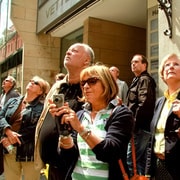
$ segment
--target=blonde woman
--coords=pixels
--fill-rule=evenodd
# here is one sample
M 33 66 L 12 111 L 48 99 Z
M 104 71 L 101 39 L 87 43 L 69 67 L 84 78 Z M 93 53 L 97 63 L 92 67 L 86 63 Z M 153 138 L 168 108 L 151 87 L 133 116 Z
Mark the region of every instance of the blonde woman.
M 116 82 L 110 72 L 108 67 L 101 65 L 96 65 L 83 69 L 80 75 L 80 82 L 83 94 L 82 100 L 84 100 L 84 110 L 77 112 L 79 116 L 66 104 L 58 109 L 50 100 L 50 113 L 54 116 L 59 116 L 64 115 L 61 119 L 61 124 L 70 124 L 72 128 L 78 133 L 77 138 L 73 135 L 74 139 L 70 136 L 61 136 L 59 143 L 61 149 L 60 153 L 64 159 L 65 164 L 69 164 L 69 172 L 73 171 L 71 178 L 67 176 L 65 179 L 70 179 L 77 180 L 82 179 L 95 180 L 110 179 L 112 180 L 123 179 L 121 170 L 118 164 L 118 160 L 122 159 L 125 168 L 127 168 L 126 159 L 126 154 L 128 143 L 131 137 L 133 129 L 133 120 L 132 113 L 125 105 L 118 106 L 118 102 L 117 98 L 118 88 Z M 75 164 L 69 162 L 77 158 Z

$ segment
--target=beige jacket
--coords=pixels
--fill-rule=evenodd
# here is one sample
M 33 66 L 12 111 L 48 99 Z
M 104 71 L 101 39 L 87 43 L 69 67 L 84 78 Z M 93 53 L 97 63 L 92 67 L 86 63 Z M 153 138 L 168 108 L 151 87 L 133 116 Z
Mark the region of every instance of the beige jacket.
M 34 161 L 35 169 L 40 170 L 46 167 L 45 166 L 45 165 L 42 160 L 39 152 L 40 143 L 39 138 L 39 134 L 43 123 L 49 109 L 48 108 L 48 99 L 52 99 L 54 94 L 58 94 L 60 85 L 65 82 L 67 82 L 67 75 L 63 80 L 59 81 L 56 82 L 52 87 L 47 95 L 44 103 L 44 107 L 38 122 L 36 127 L 35 138 L 35 142 L 34 157 Z

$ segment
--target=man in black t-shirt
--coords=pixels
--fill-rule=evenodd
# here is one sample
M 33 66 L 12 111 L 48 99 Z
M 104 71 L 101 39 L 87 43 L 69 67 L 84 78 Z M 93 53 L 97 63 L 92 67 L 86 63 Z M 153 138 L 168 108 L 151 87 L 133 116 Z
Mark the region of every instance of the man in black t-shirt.
M 42 169 L 44 166 L 44 164 L 49 164 L 48 179 L 53 180 L 64 180 L 68 171 L 69 171 L 71 165 L 66 163 L 64 160 L 59 157 L 57 148 L 58 144 L 59 135 L 57 126 L 56 122 L 49 112 L 48 109 L 48 99 L 52 99 L 53 95 L 56 94 L 63 93 L 65 98 L 65 102 L 68 102 L 69 106 L 76 112 L 82 108 L 82 103 L 78 101 L 78 98 L 82 96 L 82 93 L 79 82 L 80 80 L 80 72 L 85 68 L 91 64 L 94 59 L 94 53 L 91 47 L 86 44 L 80 43 L 76 43 L 71 46 L 67 51 L 64 60 L 64 65 L 67 70 L 67 74 L 64 79 L 55 83 L 52 87 L 46 98 L 46 101 L 44 105 L 44 109 L 39 120 L 36 130 L 35 143 L 35 167 L 38 169 Z M 68 179 L 72 179 L 69 176 Z

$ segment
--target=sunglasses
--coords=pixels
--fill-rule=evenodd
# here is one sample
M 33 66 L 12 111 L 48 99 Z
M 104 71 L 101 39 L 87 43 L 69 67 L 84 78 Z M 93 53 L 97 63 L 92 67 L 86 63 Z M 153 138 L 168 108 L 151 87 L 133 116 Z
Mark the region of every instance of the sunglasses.
M 87 78 L 89 79 L 85 80 L 80 81 L 80 84 L 83 88 L 86 83 L 90 86 L 93 85 L 94 85 L 98 82 L 97 81 L 101 80 L 97 77 L 90 77 L 92 78 Z
M 13 82 L 11 80 L 7 79 L 3 80 L 6 82 Z
M 32 79 L 33 80 L 28 81 L 34 84 L 40 86 L 38 87 L 42 88 L 39 82 Z

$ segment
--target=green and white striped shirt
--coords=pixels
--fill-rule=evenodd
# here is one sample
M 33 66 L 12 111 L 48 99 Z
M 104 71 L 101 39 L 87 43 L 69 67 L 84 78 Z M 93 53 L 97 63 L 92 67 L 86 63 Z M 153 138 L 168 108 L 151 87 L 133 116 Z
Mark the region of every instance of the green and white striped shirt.
M 86 179 L 91 180 L 107 180 L 108 178 L 108 163 L 107 163 L 97 160 L 95 155 L 85 141 L 81 138 L 79 134 L 78 133 L 77 141 L 80 155 L 78 159 L 78 161 L 73 172 L 72 177 L 73 180 L 82 180 Z M 100 137 L 104 139 L 106 135 L 106 131 L 105 131 L 104 127 L 111 113 L 112 109 L 103 109 L 97 113 L 93 122 L 93 124 L 91 119 L 90 112 L 85 112 L 83 117 L 82 120 L 82 124 L 88 129 L 89 129 L 95 134 Z

